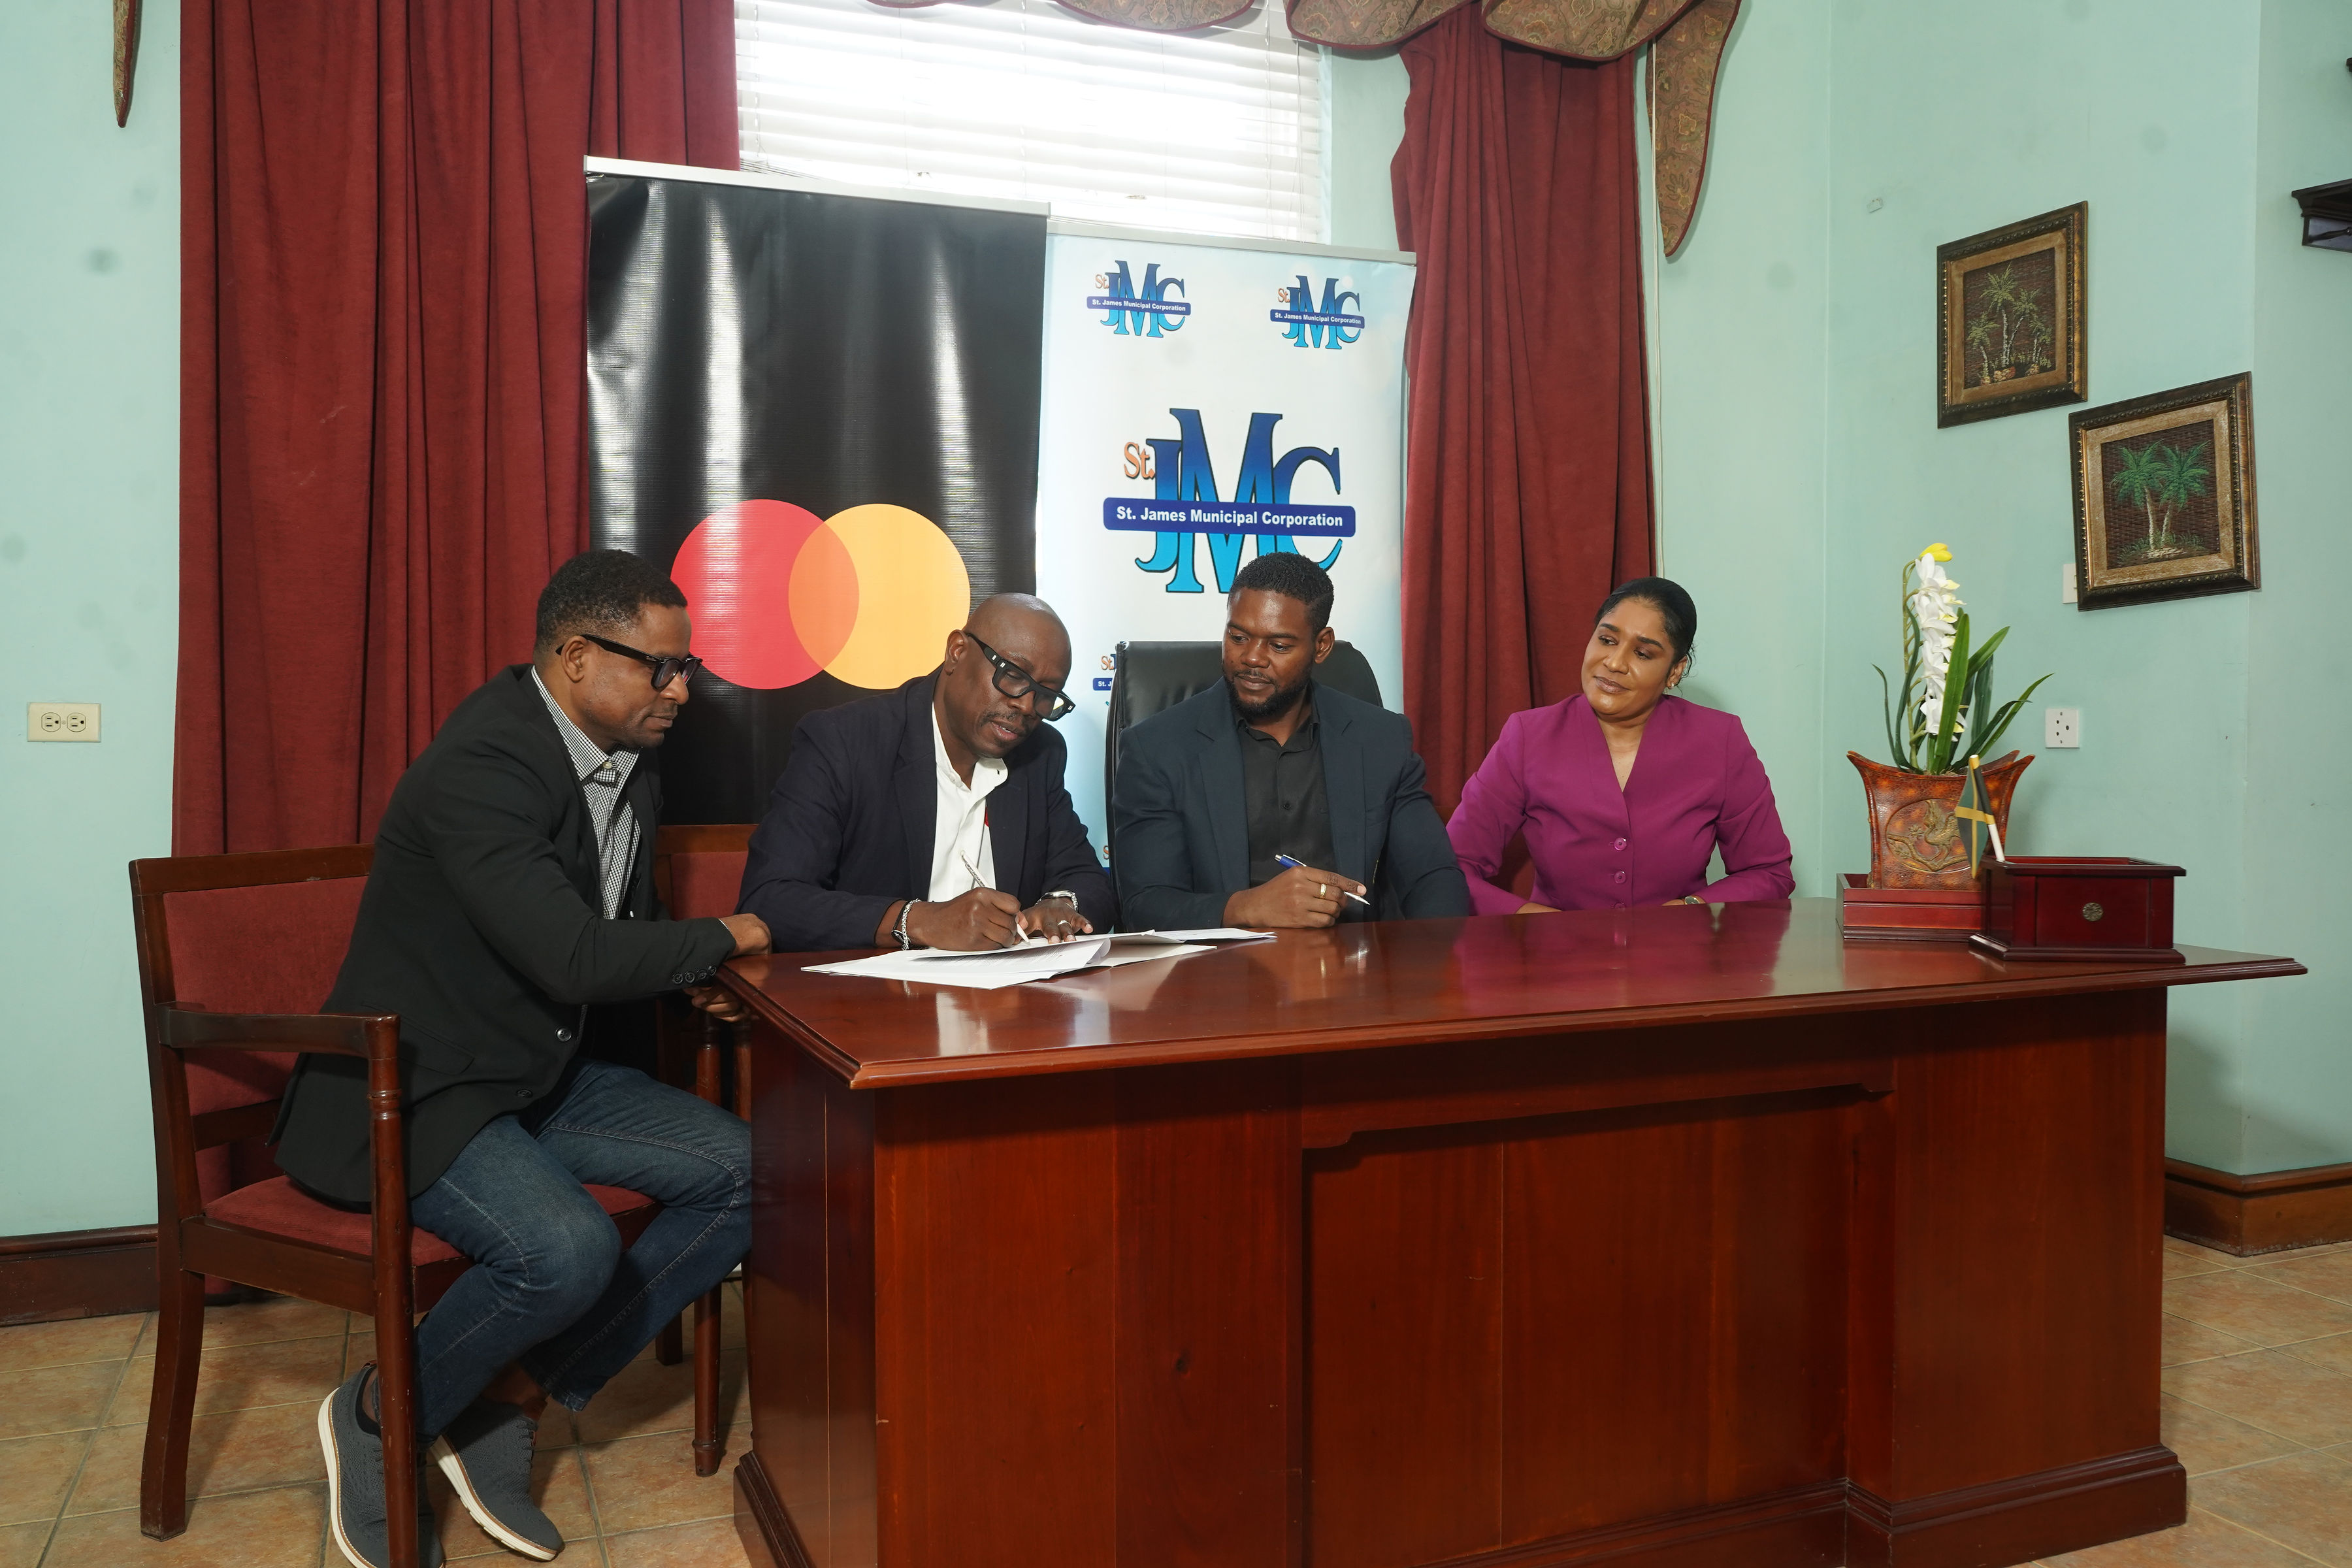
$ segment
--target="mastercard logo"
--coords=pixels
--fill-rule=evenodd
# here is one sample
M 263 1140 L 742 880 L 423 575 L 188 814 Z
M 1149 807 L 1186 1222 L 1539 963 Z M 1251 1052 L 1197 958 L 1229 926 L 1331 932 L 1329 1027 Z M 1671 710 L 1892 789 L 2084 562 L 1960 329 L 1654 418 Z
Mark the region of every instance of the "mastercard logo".
M 941 659 L 946 633 L 962 626 L 971 607 L 970 577 L 956 546 L 936 524 L 910 509 L 884 504 L 856 506 L 824 519 L 792 503 L 757 499 L 721 510 L 697 524 L 677 554 L 670 574 L 689 599 L 696 647 L 710 671 L 739 687 L 767 689 L 794 686 L 824 671 L 852 686 L 887 689 L 932 670 Z

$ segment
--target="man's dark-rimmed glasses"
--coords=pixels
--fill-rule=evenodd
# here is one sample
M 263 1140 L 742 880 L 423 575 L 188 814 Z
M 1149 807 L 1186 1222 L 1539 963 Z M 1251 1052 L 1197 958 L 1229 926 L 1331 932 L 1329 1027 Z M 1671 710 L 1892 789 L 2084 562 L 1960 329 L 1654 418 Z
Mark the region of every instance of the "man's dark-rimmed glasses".
M 653 686 L 656 691 L 664 690 L 672 682 L 682 678 L 689 681 L 704 667 L 704 661 L 697 656 L 657 657 L 604 637 L 583 632 L 579 634 L 586 640 L 607 651 L 636 660 L 651 668 Z
M 1048 721 L 1055 721 L 1075 710 L 1076 703 L 1061 689 L 1038 681 L 967 630 L 963 635 L 977 647 L 995 668 L 992 679 L 995 690 L 1014 701 L 1034 691 L 1037 696 L 1039 715 Z

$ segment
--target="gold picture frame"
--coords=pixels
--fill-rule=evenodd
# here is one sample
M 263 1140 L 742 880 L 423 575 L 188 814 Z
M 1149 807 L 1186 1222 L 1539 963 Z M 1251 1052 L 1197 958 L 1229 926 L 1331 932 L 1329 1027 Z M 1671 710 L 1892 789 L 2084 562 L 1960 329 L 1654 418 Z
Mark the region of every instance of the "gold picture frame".
M 2070 419 L 2079 610 L 2259 588 L 2260 584 L 2250 375 L 2242 374 L 2074 414 Z
M 2086 201 L 1937 247 L 1937 425 L 1943 427 L 2087 400 L 2085 258 Z

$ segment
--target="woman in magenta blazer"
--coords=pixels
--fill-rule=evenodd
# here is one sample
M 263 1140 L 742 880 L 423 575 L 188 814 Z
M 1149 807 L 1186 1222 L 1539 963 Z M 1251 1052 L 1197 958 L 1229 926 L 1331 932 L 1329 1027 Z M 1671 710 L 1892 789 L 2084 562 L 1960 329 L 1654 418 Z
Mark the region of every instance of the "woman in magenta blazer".
M 1764 771 L 1737 717 L 1669 694 L 1688 669 L 1697 615 L 1688 594 L 1671 581 L 1652 576 L 1623 584 L 1602 604 L 1584 656 L 1580 694 L 1549 707 L 1515 713 L 1465 788 L 1447 827 L 1478 914 L 1785 899 L 1793 889 L 1790 849 Z M 1522 834 L 1536 873 L 1531 902 L 1497 881 L 1504 854 Z M 1725 876 L 1706 882 L 1710 855 L 1720 849 Z

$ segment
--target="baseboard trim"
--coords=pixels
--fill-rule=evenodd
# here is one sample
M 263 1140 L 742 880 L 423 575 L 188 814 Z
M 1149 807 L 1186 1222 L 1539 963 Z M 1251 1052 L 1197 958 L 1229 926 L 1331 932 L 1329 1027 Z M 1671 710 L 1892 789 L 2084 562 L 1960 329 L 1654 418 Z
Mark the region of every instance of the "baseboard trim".
M 2352 1240 L 2352 1163 L 2311 1167 L 2242 1176 L 2178 1160 L 2166 1160 L 2165 1222 L 2168 1234 L 2240 1257 Z
M 156 1307 L 155 1228 L 152 1225 L 0 1237 L 0 1326 L 152 1310 Z
M 738 1535 L 754 1568 L 814 1568 L 814 1562 L 764 1471 L 755 1449 L 745 1454 L 737 1466 L 733 1519 Z
M 1846 1563 L 1853 1568 L 1976 1568 L 1979 1564 L 2022 1563 L 2179 1525 L 2187 1519 L 2186 1471 L 2169 1449 L 2154 1447 L 1892 1504 L 1860 1486 L 1851 1489 Z

